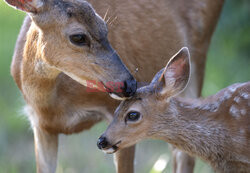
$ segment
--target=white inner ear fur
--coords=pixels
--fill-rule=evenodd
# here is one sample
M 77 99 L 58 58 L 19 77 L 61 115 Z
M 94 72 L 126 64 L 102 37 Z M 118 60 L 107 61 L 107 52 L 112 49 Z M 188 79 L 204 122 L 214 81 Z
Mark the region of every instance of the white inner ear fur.
M 188 49 L 189 48 L 184 47 L 176 53 L 169 61 L 162 74 L 159 80 L 160 81 L 165 80 L 164 85 L 160 93 L 163 94 L 169 93 L 172 95 L 170 96 L 175 96 L 181 93 L 187 86 L 189 82 L 190 78 L 191 66 L 190 59 L 190 55 Z M 180 85 L 181 88 L 175 86 L 176 80 L 178 80 L 178 78 L 176 78 L 176 73 L 178 72 L 174 70 L 177 68 L 171 68 L 171 65 L 174 65 L 172 61 L 176 61 L 175 59 L 179 57 L 177 56 L 186 56 L 183 58 L 181 58 L 185 61 L 187 61 L 189 68 L 188 77 L 187 81 L 184 86 L 183 88 L 181 84 Z M 180 54 L 185 54 L 183 55 L 178 55 Z M 183 76 L 185 76 L 184 73 Z
M 171 89 L 174 89 L 175 81 L 176 79 L 172 76 L 174 76 L 174 71 L 170 69 L 168 69 L 165 73 L 165 70 L 164 70 L 163 74 L 164 72 L 163 76 L 164 75 L 162 79 L 163 81 L 164 79 L 164 86 L 162 90 L 161 89 L 161 94 L 163 94 L 171 91 Z

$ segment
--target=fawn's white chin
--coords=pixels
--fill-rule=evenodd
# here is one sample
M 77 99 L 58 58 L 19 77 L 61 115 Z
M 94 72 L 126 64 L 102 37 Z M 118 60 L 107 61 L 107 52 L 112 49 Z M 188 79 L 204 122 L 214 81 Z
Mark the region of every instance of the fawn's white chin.
M 112 147 L 108 149 L 103 149 L 102 151 L 107 154 L 112 154 L 116 152 L 116 150 Z

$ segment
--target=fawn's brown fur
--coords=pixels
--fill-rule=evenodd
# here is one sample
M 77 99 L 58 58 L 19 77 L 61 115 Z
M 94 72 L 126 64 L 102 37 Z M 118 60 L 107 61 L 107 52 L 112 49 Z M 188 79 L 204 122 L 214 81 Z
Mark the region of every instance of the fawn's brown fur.
M 188 82 L 190 72 L 189 55 L 187 47 L 183 49 L 171 59 L 166 68 L 157 73 L 150 85 L 138 89 L 133 98 L 122 102 L 116 111 L 114 119 L 100 139 L 105 140 L 99 148 L 112 153 L 120 149 L 130 146 L 143 139 L 148 138 L 161 139 L 186 152 L 193 156 L 197 156 L 209 163 L 217 172 L 226 173 L 248 173 L 250 170 L 250 152 L 249 148 L 250 142 L 250 82 L 234 84 L 205 99 L 189 99 L 176 97 L 186 86 Z
M 119 102 L 110 98 L 106 93 L 94 93 L 86 92 L 86 80 L 93 80 L 104 83 L 108 81 L 116 82 L 129 80 L 133 80 L 132 76 L 123 64 L 124 63 L 132 73 L 138 67 L 138 72 L 133 74 L 138 81 L 149 82 L 153 74 L 159 69 L 162 64 L 167 62 L 166 57 L 170 57 L 180 46 L 190 46 L 193 59 L 192 63 L 193 67 L 191 82 L 185 93 L 192 97 L 198 97 L 201 91 L 206 55 L 210 40 L 221 10 L 223 0 L 214 1 L 208 0 L 193 0 L 189 1 L 181 0 L 162 0 L 155 2 L 148 0 L 105 0 L 101 1 L 93 0 L 89 1 L 97 11 L 97 14 L 88 2 L 73 0 L 6 0 L 7 3 L 28 13 L 21 30 L 17 42 L 13 58 L 11 70 L 12 75 L 23 95 L 27 104 L 27 112 L 34 131 L 37 165 L 38 172 L 54 172 L 56 168 L 58 137 L 60 133 L 69 134 L 76 133 L 89 128 L 101 120 L 105 119 L 112 120 L 112 114 Z M 134 147 L 117 153 L 117 172 L 133 172 Z M 77 33 L 86 34 L 88 41 L 85 46 L 76 46 L 69 41 L 69 36 Z M 114 50 L 110 45 L 107 39 L 107 26 L 98 14 L 105 17 L 110 21 L 109 38 Z M 186 165 L 185 160 L 179 160 L 185 171 L 194 167 Z M 124 97 L 125 93 L 116 93 L 120 97 Z M 114 49 L 121 55 L 122 63 Z

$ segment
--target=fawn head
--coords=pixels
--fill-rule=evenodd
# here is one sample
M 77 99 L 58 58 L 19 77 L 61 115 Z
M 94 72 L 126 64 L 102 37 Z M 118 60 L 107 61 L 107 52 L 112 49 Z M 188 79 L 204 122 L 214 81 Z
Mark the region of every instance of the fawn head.
M 121 98 L 132 96 L 136 90 L 136 81 L 122 62 L 119 56 L 111 46 L 107 38 L 108 32 L 107 26 L 104 20 L 99 16 L 88 2 L 76 0 L 5 0 L 8 4 L 29 14 L 29 15 L 32 20 L 33 29 L 36 35 L 31 42 L 37 46 L 36 48 L 41 56 L 41 61 L 59 72 L 63 72 L 80 83 L 86 86 L 86 80 L 101 82 L 106 88 L 105 84 L 109 82 L 118 83 L 122 83 L 118 89 L 122 92 L 109 91 Z
M 172 109 L 170 105 L 170 98 L 178 94 L 184 90 L 189 80 L 190 72 L 190 58 L 188 49 L 184 47 L 175 55 L 171 58 L 166 67 L 158 72 L 153 79 L 149 85 L 138 89 L 135 95 L 130 99 L 122 101 L 121 103 L 115 112 L 115 118 L 104 133 L 99 139 L 97 143 L 99 149 L 101 149 L 107 153 L 113 153 L 122 148 L 128 147 L 132 145 L 145 138 L 154 138 L 155 133 L 157 130 L 157 124 L 160 120 L 160 116 L 169 116 L 169 121 L 171 124 L 171 110 L 168 114 L 168 109 Z

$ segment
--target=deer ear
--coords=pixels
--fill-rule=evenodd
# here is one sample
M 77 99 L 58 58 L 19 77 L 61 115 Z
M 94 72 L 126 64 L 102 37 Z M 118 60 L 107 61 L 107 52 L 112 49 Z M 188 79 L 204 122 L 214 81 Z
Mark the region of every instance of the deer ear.
M 5 0 L 6 3 L 11 6 L 17 9 L 30 13 L 37 13 L 41 8 L 44 4 L 44 0 Z
M 172 57 L 169 61 L 165 68 L 160 71 L 161 72 L 157 72 L 161 74 L 158 78 L 158 86 L 160 95 L 167 96 L 169 96 L 168 97 L 177 95 L 183 91 L 187 85 L 190 77 L 190 56 L 188 48 L 184 47 Z

